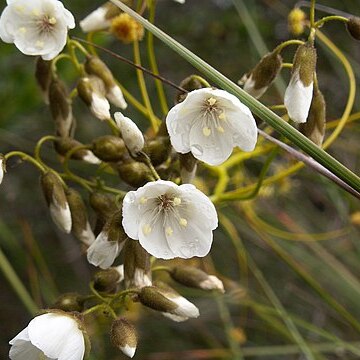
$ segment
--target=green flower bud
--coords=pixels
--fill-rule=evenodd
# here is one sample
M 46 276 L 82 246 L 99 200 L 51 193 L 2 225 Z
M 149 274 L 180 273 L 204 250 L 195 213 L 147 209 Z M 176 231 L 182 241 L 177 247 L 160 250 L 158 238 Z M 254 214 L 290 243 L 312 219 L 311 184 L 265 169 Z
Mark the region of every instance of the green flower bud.
M 110 135 L 105 135 L 94 140 L 92 145 L 92 150 L 95 155 L 103 161 L 108 162 L 116 162 L 121 160 L 123 154 L 127 151 L 124 141 L 120 138 L 116 136 Z
M 116 347 L 122 351 L 125 355 L 131 358 L 134 356 L 136 350 L 137 344 L 137 333 L 135 327 L 129 322 L 124 318 L 120 318 L 112 322 L 110 334 L 111 343 Z
M 49 171 L 41 175 L 41 181 L 42 189 L 50 211 L 51 216 L 56 225 L 63 231 L 67 233 L 70 233 L 72 226 L 72 219 L 70 210 L 65 193 L 63 186 L 58 176 L 53 173 L 54 172 Z
M 36 62 L 35 77 L 40 88 L 45 102 L 47 104 L 49 104 L 49 97 L 48 99 L 49 93 L 48 95 L 50 85 L 52 78 L 52 73 L 51 66 L 52 62 L 43 60 L 42 57 L 38 57 Z
M 314 92 L 308 118 L 306 123 L 300 124 L 299 129 L 302 133 L 317 145 L 321 146 L 325 135 L 326 113 L 326 105 L 325 100 L 320 90 L 316 87 L 314 88 Z
M 95 241 L 95 236 L 91 228 L 88 218 L 87 210 L 85 205 L 80 194 L 75 190 L 69 187 L 66 191 L 66 195 L 68 203 L 70 208 L 72 219 L 72 232 L 76 238 L 85 244 L 85 245 L 89 246 Z
M 67 93 L 66 89 L 63 83 L 58 80 L 54 79 L 53 80 L 50 85 L 49 92 L 49 101 L 51 113 L 53 118 L 55 122 L 56 134 L 62 137 L 69 137 L 74 130 L 75 125 L 75 121 L 73 116 L 72 109 L 71 100 Z
M 146 251 L 140 244 L 139 241 L 134 240 L 130 240 L 125 244 L 124 251 L 124 268 L 125 284 L 126 288 L 139 288 L 152 285 L 151 279 L 150 256 Z
M 83 144 L 76 140 L 72 138 L 68 137 L 62 137 L 57 139 L 54 143 L 55 149 L 58 154 L 64 156 L 72 149 L 76 147 L 82 146 Z M 93 164 L 98 164 L 102 161 L 96 157 L 90 150 L 86 149 L 81 149 L 71 154 L 71 159 L 77 160 L 81 160 Z
M 205 290 L 217 290 L 224 293 L 224 287 L 222 281 L 215 276 L 209 275 L 203 271 L 194 267 L 188 266 L 184 267 L 180 266 L 175 266 L 177 267 L 172 268 L 170 272 L 172 279 L 185 286 Z
M 260 61 L 255 67 L 255 68 L 243 77 L 241 81 L 244 85 L 244 90 L 255 98 L 260 98 L 265 92 L 275 79 L 279 72 L 281 68 L 282 64 L 282 57 L 276 52 L 271 52 L 264 56 Z
M 84 308 L 84 300 L 82 296 L 76 293 L 65 293 L 60 296 L 50 308 L 58 309 L 67 312 L 82 312 Z
M 144 148 L 144 152 L 150 157 L 151 161 L 154 166 L 157 166 L 165 162 L 169 157 L 171 153 L 171 145 L 170 141 L 169 136 L 158 136 L 156 139 L 148 140 Z
M 97 291 L 111 293 L 116 291 L 118 284 L 124 279 L 123 266 L 119 266 L 117 267 L 113 267 L 103 270 L 98 271 L 94 276 L 93 283 L 94 281 L 94 287 Z
M 360 40 L 360 17 L 350 17 L 348 22 L 346 23 L 347 29 L 350 34 L 354 39 L 359 40 Z
M 316 50 L 312 44 L 308 43 L 299 46 L 294 56 L 292 73 L 293 75 L 297 72 L 299 72 L 299 78 L 303 85 L 307 87 L 312 84 L 314 79 L 314 75 L 316 68 L 317 55 Z

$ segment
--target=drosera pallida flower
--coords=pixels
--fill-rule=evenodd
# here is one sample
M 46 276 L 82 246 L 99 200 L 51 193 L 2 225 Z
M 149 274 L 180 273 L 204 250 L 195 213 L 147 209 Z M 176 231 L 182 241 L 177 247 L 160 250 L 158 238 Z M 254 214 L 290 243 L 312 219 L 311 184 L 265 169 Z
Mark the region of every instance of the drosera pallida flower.
M 7 0 L 7 6 L 4 10 L 0 18 L 0 36 L 3 41 L 9 43 L 14 43 L 17 48 L 23 53 L 27 55 L 39 55 L 45 60 L 50 60 L 56 57 L 63 49 L 66 43 L 68 30 L 75 27 L 75 21 L 71 12 L 65 9 L 61 1 L 55 0 Z
M 81 329 L 82 325 L 79 319 L 73 315 L 59 310 L 55 310 L 38 316 L 31 320 L 27 327 L 23 330 L 14 338 L 10 342 L 11 347 L 9 355 L 11 360 L 38 359 L 75 360 L 83 360 L 86 348 L 84 336 L 86 336 L 83 329 Z
M 257 129 L 255 120 L 249 108 L 240 102 L 240 100 L 233 95 L 223 90 L 208 88 L 204 88 L 189 92 L 185 100 L 172 108 L 169 112 L 166 119 L 166 123 L 172 145 L 176 151 L 183 154 L 191 152 L 194 157 L 210 165 L 219 165 L 227 160 L 236 146 L 245 151 L 252 151 L 255 147 L 257 140 Z
M 218 225 L 218 219 L 215 207 L 207 196 L 191 184 L 177 185 L 170 181 L 159 180 L 155 182 L 149 182 L 135 191 L 127 192 L 123 202 L 123 226 L 126 233 L 131 239 L 138 240 L 143 248 L 152 255 L 158 258 L 169 259 L 178 257 L 183 258 L 190 258 L 196 256 L 202 257 L 208 254 L 212 245 L 213 231 Z

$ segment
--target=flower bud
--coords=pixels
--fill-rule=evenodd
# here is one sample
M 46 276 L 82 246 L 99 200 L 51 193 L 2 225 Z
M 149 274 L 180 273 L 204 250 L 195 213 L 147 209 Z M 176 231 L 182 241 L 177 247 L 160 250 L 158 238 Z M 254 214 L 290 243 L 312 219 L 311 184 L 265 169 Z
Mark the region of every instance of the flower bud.
M 316 65 L 316 50 L 312 44 L 307 43 L 299 46 L 294 57 L 292 73 L 290 81 L 285 93 L 284 99 L 284 103 L 288 112 L 289 118 L 298 123 L 302 123 L 306 122 L 311 104 L 313 92 L 313 84 Z
M 131 358 L 134 356 L 136 350 L 137 344 L 137 333 L 135 327 L 129 322 L 124 318 L 120 318 L 113 321 L 111 328 L 110 335 L 112 344 L 123 352 L 127 356 Z
M 261 97 L 265 93 L 268 88 L 273 82 L 278 74 L 281 68 L 282 64 L 282 58 L 279 53 L 272 51 L 274 52 L 269 53 L 263 57 L 253 70 L 252 70 L 247 74 L 245 74 L 241 81 L 244 85 L 244 90 L 256 99 Z
M 200 77 L 196 75 L 191 75 L 181 81 L 180 86 L 182 88 L 187 91 L 187 92 L 180 92 L 177 94 L 175 102 L 177 104 L 181 102 L 186 99 L 187 93 L 188 92 L 190 92 L 194 90 L 200 89 L 206 87 L 204 83 L 202 82 L 201 81 Z
M 133 240 L 128 240 L 124 248 L 124 270 L 125 284 L 126 288 L 139 288 L 152 285 L 151 276 L 150 260 L 150 256 L 144 248 L 140 245 L 139 241 Z
M 325 100 L 320 90 L 316 87 L 314 90 L 314 93 L 307 121 L 305 124 L 300 124 L 299 129 L 302 133 L 317 145 L 321 147 L 324 137 L 325 133 L 326 113 L 326 105 Z
M 94 232 L 97 236 L 100 233 L 106 222 L 108 218 L 112 216 L 118 209 L 114 200 L 114 197 L 100 192 L 94 192 L 90 194 L 89 199 L 90 205 L 95 212 L 97 216 L 97 220 Z
M 306 14 L 301 9 L 296 7 L 289 13 L 288 18 L 288 26 L 290 33 L 291 33 L 295 36 L 300 36 L 304 31 L 306 23 L 305 21 L 306 19 Z
M 162 285 L 161 283 L 161 287 L 150 286 L 142 288 L 139 294 L 139 299 L 142 304 L 153 309 L 161 312 L 164 316 L 168 317 L 174 321 L 179 322 L 184 321 L 190 318 L 197 318 L 199 315 L 199 311 L 197 307 L 186 299 L 180 295 L 174 290 L 167 286 Z
M 103 121 L 111 118 L 110 111 L 110 105 L 108 101 L 105 96 L 106 95 L 106 91 L 104 83 L 99 77 L 95 76 L 81 77 L 77 86 L 78 93 L 80 97 L 90 109 L 94 116 Z
M 60 229 L 66 233 L 70 233 L 72 226 L 72 219 L 70 209 L 65 193 L 63 186 L 57 175 L 50 171 L 49 171 L 41 175 L 41 181 L 42 189 L 50 211 L 51 216 L 54 222 Z
M 117 286 L 120 282 L 124 280 L 124 269 L 123 265 L 116 267 L 112 267 L 107 269 L 98 271 L 94 276 L 93 283 L 94 281 L 94 287 L 97 291 L 110 293 L 116 291 Z
M 62 137 L 70 137 L 75 125 L 75 121 L 73 116 L 72 109 L 71 100 L 68 95 L 65 87 L 63 83 L 58 80 L 54 79 L 53 80 L 50 85 L 49 92 L 49 101 L 51 113 L 55 123 L 56 130 L 56 134 Z
M 182 182 L 183 183 L 192 183 L 192 182 L 196 175 L 197 167 L 198 160 L 193 156 L 191 152 L 184 154 L 179 154 L 180 164 L 180 174 Z
M 360 40 L 360 17 L 356 17 L 352 16 L 354 17 L 350 17 L 348 22 L 346 23 L 347 29 L 350 34 L 354 39 L 359 40 Z
M 149 181 L 153 180 L 152 174 L 148 166 L 141 162 L 138 162 L 132 159 L 128 156 L 124 155 L 121 160 L 115 166 L 116 170 L 117 170 L 120 177 L 124 182 L 133 187 L 137 188 L 144 185 Z
M 42 57 L 38 57 L 36 63 L 35 76 L 38 84 L 41 90 L 45 104 L 49 104 L 49 97 L 48 99 L 49 94 L 48 93 L 52 78 L 52 71 L 51 66 L 52 62 L 50 61 L 43 60 Z
M 62 137 L 57 139 L 54 144 L 56 152 L 60 155 L 65 156 L 72 149 L 76 147 L 82 146 L 83 144 L 76 140 L 72 138 L 68 137 Z M 90 150 L 86 149 L 80 149 L 71 155 L 71 159 L 77 160 L 81 160 L 91 164 L 100 164 L 101 160 L 96 157 Z
M 145 144 L 144 138 L 142 133 L 135 123 L 129 118 L 124 116 L 121 112 L 116 112 L 114 115 L 115 121 L 117 125 L 120 130 L 122 139 L 124 140 L 126 146 L 130 153 L 134 156 L 141 151 L 144 147 L 144 142 Z
M 125 44 L 131 43 L 135 41 L 140 41 L 143 39 L 145 32 L 143 26 L 129 15 L 125 13 L 121 13 L 121 14 L 115 17 L 111 20 L 111 24 L 110 31 L 113 35 Z
M 169 136 L 158 136 L 154 139 L 148 140 L 145 145 L 144 150 L 145 153 L 150 157 L 151 161 L 151 163 L 155 166 L 157 166 L 165 162 L 169 157 L 171 153 L 171 149 L 172 149 L 170 141 Z
M 124 231 L 122 225 L 122 215 L 121 211 L 116 211 L 112 216 L 106 223 L 104 227 L 96 239 L 90 246 L 87 251 L 87 258 L 90 263 L 103 269 L 107 269 L 112 265 L 116 258 L 120 253 L 125 243 L 127 236 Z
M 108 162 L 116 162 L 120 160 L 122 156 L 126 151 L 125 143 L 122 139 L 116 136 L 110 135 L 106 135 L 97 138 L 93 140 L 92 148 L 92 152 L 99 158 L 103 161 Z
M 57 309 L 67 312 L 82 312 L 84 308 L 84 300 L 82 296 L 76 293 L 65 293 L 58 297 L 54 304 L 50 308 Z
M 224 287 L 222 281 L 215 276 L 209 275 L 203 271 L 194 267 L 188 266 L 184 267 L 180 266 L 177 266 L 171 269 L 170 274 L 171 278 L 181 284 L 188 287 L 197 288 L 204 290 L 217 290 L 224 294 Z
M 92 32 L 97 31 L 104 30 L 110 27 L 111 23 L 111 19 L 121 13 L 120 8 L 108 1 L 100 7 L 92 12 L 82 20 L 80 22 L 80 26 L 83 32 L 87 33 L 88 32 Z
M 72 232 L 76 238 L 89 247 L 95 240 L 95 236 L 91 228 L 90 224 L 88 220 L 87 210 L 85 205 L 80 194 L 74 189 L 68 188 L 65 192 L 70 209 L 72 218 Z
M 0 184 L 1 184 L 3 180 L 4 174 L 6 171 L 6 165 L 4 157 L 1 153 L 0 156 Z

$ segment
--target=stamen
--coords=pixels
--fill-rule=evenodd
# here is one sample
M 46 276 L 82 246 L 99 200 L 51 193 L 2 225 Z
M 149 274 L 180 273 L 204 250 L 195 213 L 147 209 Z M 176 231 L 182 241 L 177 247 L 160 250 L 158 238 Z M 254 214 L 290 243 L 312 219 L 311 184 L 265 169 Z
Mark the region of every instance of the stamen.
M 143 233 L 145 236 L 150 234 L 152 230 L 152 229 L 149 224 L 145 224 L 142 229 Z
M 206 138 L 207 137 L 211 135 L 211 129 L 208 127 L 203 127 L 202 132 L 203 130 L 203 134 Z
M 176 206 L 180 205 L 182 201 L 181 200 L 179 197 L 174 197 L 173 202 L 174 205 Z
M 219 114 L 218 118 L 221 120 L 225 120 L 226 118 L 226 116 L 224 112 L 220 113 L 222 114 Z
M 187 221 L 185 218 L 180 218 L 179 223 L 181 226 L 186 227 L 188 222 Z
M 18 31 L 23 34 L 25 34 L 27 31 L 26 27 L 21 27 L 17 29 L 19 30 Z
M 208 99 L 207 98 L 207 102 L 208 102 L 210 106 L 212 106 L 218 101 L 214 98 L 212 97 Z
M 143 205 L 147 203 L 148 199 L 145 197 L 141 197 L 140 201 L 140 205 L 141 204 Z
M 44 45 L 44 42 L 39 40 L 35 42 L 37 43 L 35 44 L 37 48 L 42 49 L 43 49 Z
M 41 16 L 40 15 L 40 13 L 39 9 L 33 9 L 32 11 L 32 15 L 36 16 L 37 17 Z
M 171 227 L 167 227 L 166 230 L 166 235 L 171 236 L 173 233 L 173 229 Z
M 224 133 L 225 131 L 223 127 L 222 126 L 218 126 L 217 129 L 218 132 L 220 133 Z
M 57 23 L 57 19 L 55 17 L 51 17 L 52 18 L 49 18 L 48 22 L 50 23 L 48 24 L 55 25 Z

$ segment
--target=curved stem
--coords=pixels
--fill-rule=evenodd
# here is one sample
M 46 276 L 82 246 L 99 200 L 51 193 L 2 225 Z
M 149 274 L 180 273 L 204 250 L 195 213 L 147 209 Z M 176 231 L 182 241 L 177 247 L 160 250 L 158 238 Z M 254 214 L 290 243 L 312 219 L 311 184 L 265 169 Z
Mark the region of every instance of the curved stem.
M 304 43 L 304 41 L 293 39 L 289 40 L 288 40 L 284 42 L 283 42 L 276 47 L 273 51 L 274 52 L 279 53 L 285 48 L 288 46 L 293 45 L 303 45 Z
M 23 160 L 28 162 L 32 164 L 36 167 L 42 172 L 46 172 L 46 168 L 39 162 L 36 159 L 29 155 L 23 152 L 19 151 L 13 151 L 4 155 L 4 157 L 5 161 L 14 156 L 18 156 L 19 157 Z
M 325 24 L 326 22 L 333 21 L 337 21 L 348 22 L 349 20 L 348 18 L 341 16 L 334 15 L 332 16 L 328 16 L 321 19 L 317 21 L 314 25 L 314 27 L 319 28 Z
M 56 141 L 57 139 L 57 137 L 52 135 L 49 135 L 42 137 L 37 143 L 34 150 L 34 156 L 36 160 L 46 168 L 48 167 L 44 164 L 44 163 L 41 158 L 41 148 L 44 143 L 48 141 Z

